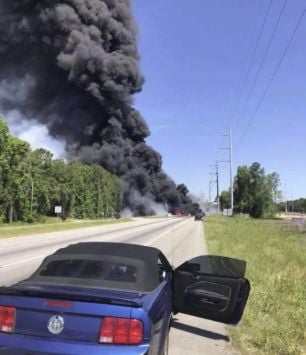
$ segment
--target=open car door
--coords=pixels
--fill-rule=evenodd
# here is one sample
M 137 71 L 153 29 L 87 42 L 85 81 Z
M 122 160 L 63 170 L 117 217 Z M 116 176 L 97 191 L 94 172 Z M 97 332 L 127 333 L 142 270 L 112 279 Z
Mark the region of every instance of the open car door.
M 241 319 L 248 297 L 250 289 L 250 283 L 245 277 L 246 262 L 240 260 L 218 256 L 210 256 L 206 255 L 197 257 L 186 262 L 173 271 L 173 300 L 175 312 L 179 312 L 228 324 L 237 324 Z

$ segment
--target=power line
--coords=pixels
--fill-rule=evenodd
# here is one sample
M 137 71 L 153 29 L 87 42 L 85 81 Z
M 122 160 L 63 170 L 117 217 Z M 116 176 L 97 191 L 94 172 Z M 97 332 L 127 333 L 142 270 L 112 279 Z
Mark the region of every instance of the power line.
M 284 11 L 287 4 L 288 0 L 284 0 L 282 8 L 279 14 L 276 22 L 271 35 L 268 43 L 265 49 L 264 54 L 261 61 L 259 65 L 253 82 L 248 95 L 247 98 L 244 103 L 243 108 L 240 114 L 237 122 L 235 126 L 237 128 L 245 112 L 246 108 L 253 93 L 256 84 L 264 64 L 267 56 L 271 47 L 271 45 L 274 39 L 276 33 L 279 26 L 280 21 Z
M 299 18 L 297 23 L 282 54 L 268 83 L 262 95 L 261 96 L 259 101 L 244 131 L 237 145 L 239 145 L 243 139 L 247 132 L 254 119 L 254 118 L 258 111 L 262 103 L 265 98 L 270 87 L 275 77 L 290 46 L 299 28 L 306 13 L 306 9 L 304 9 L 300 17 Z
M 248 76 L 249 76 L 252 65 L 254 61 L 256 52 L 260 42 L 263 32 L 270 10 L 272 4 L 272 0 L 270 0 L 265 12 L 264 19 L 257 37 L 255 46 L 251 56 L 251 60 L 250 61 L 245 75 L 243 81 L 238 97 L 235 104 L 233 113 L 231 117 L 231 123 L 233 123 L 233 120 L 235 116 L 241 100 L 243 91 L 244 91 L 247 81 Z

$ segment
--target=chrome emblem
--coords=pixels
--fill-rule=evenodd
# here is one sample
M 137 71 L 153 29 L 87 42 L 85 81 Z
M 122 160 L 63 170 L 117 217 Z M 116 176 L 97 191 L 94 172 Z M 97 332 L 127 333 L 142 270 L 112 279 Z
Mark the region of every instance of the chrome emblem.
M 47 326 L 50 333 L 57 335 L 61 333 L 63 331 L 64 327 L 64 321 L 63 317 L 59 316 L 54 316 L 52 317 L 51 317 L 48 323 L 48 326 Z

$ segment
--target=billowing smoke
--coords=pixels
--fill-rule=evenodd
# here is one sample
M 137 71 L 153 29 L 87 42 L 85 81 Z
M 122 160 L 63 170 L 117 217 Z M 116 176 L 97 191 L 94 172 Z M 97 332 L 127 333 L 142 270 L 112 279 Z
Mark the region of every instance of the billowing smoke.
M 15 136 L 30 143 L 33 149 L 43 148 L 48 150 L 53 153 L 54 158 L 60 158 L 65 159 L 66 155 L 65 150 L 65 145 L 64 141 L 51 137 L 46 126 L 40 123 L 36 119 L 30 120 L 24 120 L 22 116 L 19 112 L 13 110 L 8 112 L 6 116 L 6 120 L 10 127 L 10 133 Z
M 35 121 L 46 126 L 50 134 L 54 139 L 65 142 L 65 148 L 69 157 L 90 163 L 99 163 L 112 172 L 122 177 L 125 193 L 124 198 L 125 204 L 138 214 L 150 213 L 150 207 L 146 203 L 148 195 L 157 203 L 166 204 L 171 211 L 180 208 L 180 195 L 174 183 L 162 170 L 161 156 L 144 142 L 150 133 L 147 124 L 133 105 L 133 95 L 141 90 L 144 80 L 139 69 L 139 58 L 137 48 L 137 31 L 131 11 L 131 0 L 0 0 L 0 111 L 9 115 L 13 111 L 24 120 Z M 138 201 L 134 198 L 137 194 L 141 197 Z
M 203 194 L 197 194 L 191 193 L 187 196 L 189 196 L 193 202 L 198 204 L 200 209 L 206 212 L 209 207 L 209 202 L 205 195 Z

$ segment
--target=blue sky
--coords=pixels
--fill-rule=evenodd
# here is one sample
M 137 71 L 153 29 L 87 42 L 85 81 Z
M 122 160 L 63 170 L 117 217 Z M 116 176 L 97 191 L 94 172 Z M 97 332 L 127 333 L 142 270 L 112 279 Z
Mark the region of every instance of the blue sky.
M 246 109 L 238 125 L 237 123 L 257 70 L 284 2 L 280 0 L 273 1 L 239 106 L 235 116 L 234 111 L 269 1 L 265 0 L 158 0 L 151 1 L 134 0 L 134 10 L 139 29 L 139 47 L 142 71 L 146 79 L 143 91 L 136 96 L 135 105 L 141 112 L 149 124 L 152 134 L 147 142 L 163 155 L 164 168 L 178 183 L 185 182 L 193 193 L 208 195 L 208 183 L 211 170 L 209 166 L 216 160 L 226 160 L 226 152 L 217 148 L 226 146 L 226 137 L 222 137 L 229 126 L 233 125 L 234 169 L 241 164 L 249 165 L 256 160 L 269 172 L 278 171 L 282 184 L 287 184 L 287 198 L 306 197 L 306 25 L 305 16 L 261 106 L 244 138 L 238 143 L 269 80 L 300 16 L 306 5 L 306 1 L 288 0 L 277 31 Z M 220 171 L 221 190 L 229 187 L 228 167 L 223 164 Z

